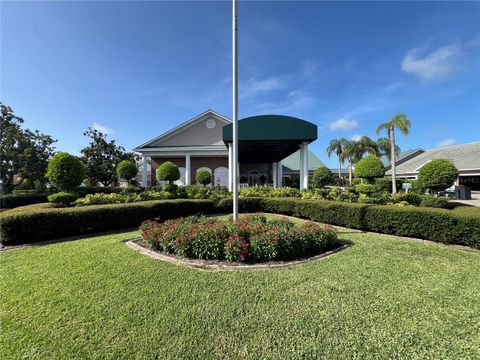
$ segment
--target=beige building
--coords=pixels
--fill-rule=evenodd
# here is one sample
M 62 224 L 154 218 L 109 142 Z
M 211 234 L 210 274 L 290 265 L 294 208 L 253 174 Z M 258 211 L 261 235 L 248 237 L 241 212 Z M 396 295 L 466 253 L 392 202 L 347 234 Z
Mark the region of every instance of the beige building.
M 263 184 L 277 187 L 282 185 L 286 179 L 297 181 L 301 188 L 308 188 L 308 174 L 322 164 L 308 149 L 308 144 L 317 139 L 317 128 L 314 124 L 292 117 L 276 115 L 266 115 L 247 118 L 239 121 L 239 173 L 241 186 L 250 186 Z M 196 171 L 206 168 L 212 175 L 212 185 L 226 186 L 232 188 L 231 160 L 232 156 L 231 138 L 232 132 L 231 120 L 211 110 L 208 110 L 165 133 L 137 147 L 134 151 L 141 153 L 143 159 L 141 181 L 143 187 L 157 184 L 155 172 L 162 162 L 171 161 L 179 167 L 181 176 L 176 184 L 183 185 L 195 184 Z M 298 157 L 298 173 L 282 165 L 282 160 L 288 159 L 288 164 L 294 163 Z M 284 169 L 290 172 L 284 176 Z M 309 157 L 313 160 L 309 165 Z

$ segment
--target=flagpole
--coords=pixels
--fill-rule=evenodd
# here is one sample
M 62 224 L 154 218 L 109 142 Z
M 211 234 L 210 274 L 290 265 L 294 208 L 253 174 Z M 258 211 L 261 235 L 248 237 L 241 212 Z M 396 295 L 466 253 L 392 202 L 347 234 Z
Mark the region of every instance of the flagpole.
M 232 170 L 233 192 L 233 220 L 238 221 L 238 180 L 239 178 L 238 173 L 239 169 L 238 164 L 238 69 L 237 56 L 238 46 L 237 39 L 238 1 L 236 0 L 232 0 L 232 8 L 233 26 L 232 31 L 233 35 L 232 62 L 233 77 L 232 79 L 233 101 L 233 114 L 232 118 L 233 126 L 233 134 L 232 138 L 233 142 Z

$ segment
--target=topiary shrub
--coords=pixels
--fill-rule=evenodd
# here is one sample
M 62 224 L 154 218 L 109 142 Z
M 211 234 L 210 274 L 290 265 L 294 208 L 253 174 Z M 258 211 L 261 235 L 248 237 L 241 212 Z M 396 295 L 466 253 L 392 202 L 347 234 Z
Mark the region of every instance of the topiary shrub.
M 67 191 L 72 189 L 81 184 L 85 176 L 85 169 L 83 165 L 77 157 L 71 155 L 66 152 L 60 152 L 55 154 L 49 162 L 46 176 L 52 185 L 63 191 Z
M 384 177 L 380 178 L 376 178 L 374 183 L 377 186 L 383 191 L 392 192 L 392 181 L 391 177 Z M 396 180 L 396 185 L 397 189 L 402 189 L 402 187 L 403 181 L 399 179 Z
M 48 196 L 48 201 L 51 203 L 64 206 L 67 206 L 76 201 L 79 197 L 79 195 L 75 193 L 67 192 L 58 192 L 60 193 L 53 194 Z
M 313 187 L 316 188 L 321 188 L 334 182 L 334 177 L 330 169 L 325 166 L 321 166 L 315 170 L 312 176 L 311 182 Z
M 450 161 L 443 159 L 437 159 L 431 161 L 427 163 L 419 170 L 418 177 L 418 181 L 423 189 L 430 189 L 437 192 L 445 189 L 453 185 L 458 177 L 458 171 L 455 167 Z
M 156 175 L 158 180 L 167 181 L 169 181 L 169 184 L 173 185 L 173 182 L 176 181 L 180 179 L 180 172 L 177 166 L 173 163 L 169 161 L 162 163 L 156 171 Z
M 383 164 L 379 158 L 373 155 L 369 155 L 359 161 L 355 166 L 354 173 L 356 177 L 363 178 L 367 180 L 368 182 L 372 182 L 375 178 L 379 178 L 384 176 L 385 172 L 385 168 L 384 168 Z
M 201 169 L 196 172 L 196 181 L 204 186 L 208 185 L 210 184 L 212 180 L 212 176 L 209 171 L 205 169 Z
M 136 164 L 129 160 L 122 160 L 117 166 L 117 167 L 116 171 L 119 178 L 126 180 L 130 184 L 131 180 L 137 176 L 138 170 Z
M 366 194 L 368 195 L 382 192 L 382 190 L 380 186 L 372 184 L 359 184 L 354 186 L 354 190 L 361 194 Z

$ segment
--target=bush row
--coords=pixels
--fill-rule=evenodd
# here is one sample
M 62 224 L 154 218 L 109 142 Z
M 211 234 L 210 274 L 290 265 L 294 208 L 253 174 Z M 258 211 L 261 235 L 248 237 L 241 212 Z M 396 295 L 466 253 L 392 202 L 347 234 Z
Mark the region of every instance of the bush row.
M 40 203 L 47 202 L 47 194 L 10 194 L 6 195 L 0 195 L 0 208 L 4 209 L 5 208 L 14 208 L 34 204 Z
M 150 219 L 158 219 L 163 220 L 199 214 L 209 214 L 217 211 L 212 200 L 174 200 L 152 201 L 146 202 L 70 208 L 42 208 L 24 212 L 8 211 L 0 214 L 0 235 L 1 243 L 5 245 L 34 242 L 98 232 L 129 228 L 139 226 L 141 222 Z
M 480 209 L 459 206 L 455 210 L 392 206 L 388 205 L 379 206 L 368 204 L 338 202 L 323 200 L 309 200 L 286 198 L 239 198 L 239 208 L 241 212 L 255 212 L 262 211 L 295 216 L 334 225 L 401 236 L 415 237 L 450 244 L 460 244 L 480 248 Z M 3 244 L 37 241 L 138 226 L 143 221 L 158 218 L 162 220 L 197 214 L 228 213 L 232 208 L 232 199 L 222 199 L 217 204 L 212 200 L 187 200 L 177 199 L 110 205 L 93 206 L 73 208 L 42 208 L 22 212 L 8 211 L 0 214 L 0 236 Z

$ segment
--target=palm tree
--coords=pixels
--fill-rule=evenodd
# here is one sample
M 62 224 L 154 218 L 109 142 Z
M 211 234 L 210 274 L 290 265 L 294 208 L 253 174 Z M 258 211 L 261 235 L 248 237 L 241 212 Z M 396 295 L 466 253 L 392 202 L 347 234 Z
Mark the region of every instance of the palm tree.
M 356 147 L 357 151 L 357 157 L 356 161 L 358 161 L 362 158 L 365 153 L 371 154 L 376 156 L 380 155 L 377 143 L 374 140 L 367 136 L 362 136 L 355 142 L 357 143 Z
M 341 170 L 344 159 L 342 158 L 343 148 L 343 144 L 346 139 L 344 138 L 340 138 L 342 139 L 334 139 L 330 141 L 329 145 L 326 150 L 328 157 L 330 157 L 334 152 L 337 156 L 339 161 L 339 169 L 338 171 L 339 179 L 341 179 Z
M 411 123 L 406 114 L 402 113 L 397 113 L 388 121 L 378 126 L 376 131 L 377 135 L 383 130 L 388 130 L 388 138 L 390 145 L 390 158 L 392 173 L 392 192 L 394 195 L 397 191 L 396 186 L 396 155 L 395 134 L 394 132 L 396 127 L 399 130 L 406 136 L 409 134 Z
M 343 151 L 341 155 L 341 161 L 343 162 L 348 159 L 349 179 L 349 185 L 352 186 L 352 165 L 358 155 L 358 144 L 356 141 L 343 138 L 342 139 L 342 145 Z
M 377 139 L 377 147 L 379 152 L 379 156 L 386 156 L 390 162 L 391 160 L 391 155 L 390 142 L 387 138 L 383 137 Z M 397 145 L 395 145 L 395 153 L 396 157 L 398 157 L 401 151 L 400 147 Z

